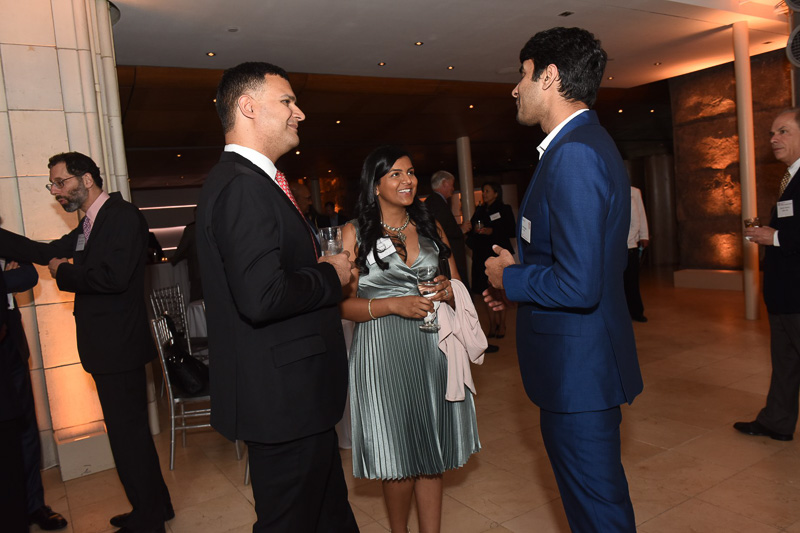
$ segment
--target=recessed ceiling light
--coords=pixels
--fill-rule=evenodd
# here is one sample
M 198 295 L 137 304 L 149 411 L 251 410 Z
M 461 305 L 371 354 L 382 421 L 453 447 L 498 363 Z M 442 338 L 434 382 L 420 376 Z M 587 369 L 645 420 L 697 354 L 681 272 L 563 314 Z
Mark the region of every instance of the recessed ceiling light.
M 654 63 L 655 66 L 659 66 L 663 63 L 659 61 L 658 61 Z
M 416 46 L 422 46 L 424 43 L 420 41 L 418 41 L 414 43 Z
M 654 109 L 650 109 L 650 113 L 654 113 Z
M 569 11 L 565 11 L 563 12 L 558 14 L 558 16 L 563 17 L 567 17 L 574 14 L 574 12 Z
M 381 67 L 386 65 L 386 63 L 384 62 L 379 62 L 378 65 L 381 66 Z
M 217 101 L 217 100 L 215 97 L 213 100 L 213 103 L 216 103 Z
M 180 152 L 179 154 L 176 155 L 179 159 L 181 156 Z
M 205 54 L 209 57 L 213 57 L 217 54 L 214 52 L 208 52 Z
M 608 76 L 607 80 L 608 79 L 609 80 L 613 80 L 614 78 L 614 76 Z
M 333 171 L 329 169 L 328 172 L 329 173 L 331 173 Z
M 623 113 L 623 109 L 619 109 L 618 112 L 618 113 L 622 114 L 620 113 Z
M 300 155 L 301 151 L 300 153 L 300 150 L 296 150 L 295 154 L 298 155 Z
M 239 31 L 239 28 L 237 27 L 228 27 L 227 30 L 228 32 L 235 33 Z
M 473 109 L 474 107 L 474 105 L 470 104 L 469 107 L 469 109 Z
M 341 120 L 336 120 L 336 124 L 340 124 L 341 122 Z
M 454 68 L 454 66 L 452 65 L 450 65 L 446 68 L 449 70 L 453 70 Z

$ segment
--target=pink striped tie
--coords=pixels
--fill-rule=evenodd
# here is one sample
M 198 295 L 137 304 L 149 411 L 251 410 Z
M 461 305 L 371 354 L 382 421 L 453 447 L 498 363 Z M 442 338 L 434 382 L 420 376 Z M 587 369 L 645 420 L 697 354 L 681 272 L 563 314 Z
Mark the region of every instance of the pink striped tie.
M 82 226 L 83 230 L 83 234 L 86 242 L 88 242 L 88 241 L 92 227 L 92 223 L 88 216 L 85 216 L 83 220 Z

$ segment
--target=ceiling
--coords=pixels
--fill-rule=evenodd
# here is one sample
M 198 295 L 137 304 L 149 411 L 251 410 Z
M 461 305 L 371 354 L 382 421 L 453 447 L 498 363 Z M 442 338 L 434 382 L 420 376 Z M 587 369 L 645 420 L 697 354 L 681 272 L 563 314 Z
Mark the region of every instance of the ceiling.
M 637 0 L 582 1 L 578 0 L 425 0 L 230 0 L 113 0 L 122 14 L 114 33 L 129 172 L 132 188 L 169 187 L 200 184 L 218 157 L 224 141 L 212 102 L 222 70 L 246 60 L 272 61 L 288 70 L 300 106 L 307 116 L 300 129 L 300 154 L 288 153 L 278 163 L 290 178 L 320 178 L 323 187 L 352 188 L 365 155 L 379 143 L 398 143 L 410 149 L 419 174 L 427 175 L 441 168 L 457 171 L 455 138 L 469 135 L 476 174 L 501 180 L 506 173 L 527 176 L 536 160 L 535 146 L 543 136 L 538 128 L 524 128 L 514 121 L 515 105 L 509 93 L 518 80 L 518 50 L 533 33 L 557 25 L 586 27 L 601 39 L 610 59 L 596 109 L 626 157 L 643 150 L 671 151 L 672 126 L 667 78 L 734 60 L 730 24 L 740 20 L 748 21 L 751 56 L 784 47 L 789 31 L 786 14 L 776 14 L 772 0 L 691 1 Z

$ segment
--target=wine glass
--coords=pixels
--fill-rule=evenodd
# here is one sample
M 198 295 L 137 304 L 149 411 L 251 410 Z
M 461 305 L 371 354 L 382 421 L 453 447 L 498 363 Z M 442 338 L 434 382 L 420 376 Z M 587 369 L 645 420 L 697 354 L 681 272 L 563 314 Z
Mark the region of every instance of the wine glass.
M 333 227 L 326 227 L 319 229 L 318 234 L 322 256 L 330 256 L 338 254 L 343 251 L 342 226 L 335 226 Z
M 476 220 L 476 222 L 474 226 L 474 229 L 476 233 L 480 234 L 485 225 L 481 220 Z
M 437 294 L 435 278 L 439 275 L 439 271 L 438 266 L 423 266 L 415 269 L 418 288 L 421 295 L 430 299 Z M 439 302 L 434 302 L 434 310 L 428 313 L 419 327 L 421 331 L 430 332 L 437 332 L 441 327 L 435 322 L 437 306 Z

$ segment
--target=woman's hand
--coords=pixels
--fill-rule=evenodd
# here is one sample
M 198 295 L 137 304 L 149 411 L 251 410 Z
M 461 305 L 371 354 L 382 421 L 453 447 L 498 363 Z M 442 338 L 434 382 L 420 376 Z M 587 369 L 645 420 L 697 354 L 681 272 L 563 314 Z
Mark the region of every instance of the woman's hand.
M 391 299 L 391 313 L 397 315 L 407 318 L 412 318 L 417 319 L 424 318 L 428 312 L 432 312 L 434 307 L 431 299 L 420 296 L 409 295 L 411 296 L 397 297 Z
M 451 282 L 445 275 L 439 275 L 434 280 L 437 284 L 435 287 L 438 292 L 430 299 L 450 303 L 454 302 L 454 296 Z

